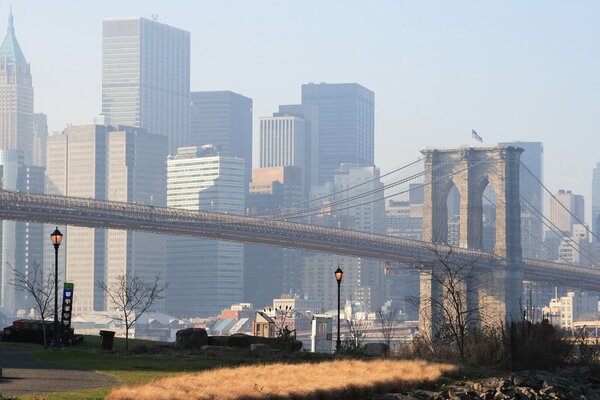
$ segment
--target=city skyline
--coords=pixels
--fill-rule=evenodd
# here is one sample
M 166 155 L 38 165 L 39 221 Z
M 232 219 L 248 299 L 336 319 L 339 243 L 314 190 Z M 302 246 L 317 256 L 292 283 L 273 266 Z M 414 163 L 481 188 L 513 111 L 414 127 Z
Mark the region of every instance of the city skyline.
M 227 6 L 202 3 L 179 8 L 165 3 L 132 2 L 125 4 L 110 1 L 86 6 L 67 3 L 19 3 L 12 6 L 20 44 L 32 67 L 36 97 L 35 111 L 47 114 L 50 131 L 62 130 L 66 123 L 88 123 L 101 109 L 100 73 L 102 20 L 111 17 L 140 15 L 150 19 L 158 13 L 158 21 L 192 32 L 191 90 L 231 90 L 254 99 L 254 154 L 257 159 L 257 120 L 276 111 L 278 104 L 299 104 L 301 84 L 312 82 L 357 82 L 376 93 L 375 134 L 375 162 L 384 172 L 416 156 L 420 149 L 429 145 L 453 147 L 470 142 L 470 129 L 475 128 L 487 144 L 515 140 L 544 142 L 546 158 L 567 158 L 570 170 L 556 163 L 546 163 L 545 178 L 551 190 L 570 189 L 591 199 L 591 172 L 599 157 L 594 151 L 599 139 L 589 135 L 596 129 L 593 106 L 598 87 L 594 72 L 598 63 L 591 8 L 599 7 L 588 2 L 569 5 L 536 2 L 516 7 L 484 7 L 467 1 L 448 5 L 379 3 L 371 6 L 351 1 L 342 11 L 347 19 L 333 18 L 339 10 L 333 5 L 320 5 L 320 12 L 310 16 L 309 27 L 328 27 L 307 30 L 304 35 L 296 35 L 297 28 L 311 7 L 305 3 L 278 8 L 278 12 L 299 18 L 272 20 L 270 8 L 236 3 Z M 282 34 L 275 38 L 260 22 L 269 20 Z M 358 31 L 351 28 L 364 19 L 371 22 Z M 272 47 L 282 52 L 278 57 L 265 52 Z M 274 56 L 271 63 L 258 63 L 265 55 Z M 9 5 L 4 1 L 2 10 L 8 16 Z M 533 26 L 528 22 L 534 15 L 538 23 Z M 303 63 L 309 53 L 313 62 Z M 294 57 L 282 56 L 293 51 L 297 53 Z M 39 31 L 44 31 L 44 40 L 39 39 Z M 590 206 L 585 212 L 589 224 Z M 276 46 L 282 43 L 295 44 L 291 46 Z

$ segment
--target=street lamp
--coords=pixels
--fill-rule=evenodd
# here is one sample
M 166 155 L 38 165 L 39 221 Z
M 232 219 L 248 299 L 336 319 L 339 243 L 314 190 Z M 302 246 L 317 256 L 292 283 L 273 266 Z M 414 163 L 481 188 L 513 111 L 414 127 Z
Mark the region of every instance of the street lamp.
M 58 323 L 58 250 L 62 240 L 63 235 L 58 229 L 58 227 L 56 227 L 55 231 L 50 234 L 51 238 L 55 251 L 55 269 L 54 280 L 55 285 L 54 290 L 55 294 L 54 315 L 54 323 L 53 342 L 54 346 L 58 346 L 59 342 L 59 337 L 58 332 L 59 328 Z
M 340 352 L 339 351 L 341 347 L 340 330 L 340 289 L 341 283 L 343 276 L 343 271 L 338 267 L 334 274 L 335 274 L 335 278 L 337 282 L 338 291 L 337 292 L 337 303 L 338 307 L 337 318 L 337 335 L 336 348 L 336 352 Z

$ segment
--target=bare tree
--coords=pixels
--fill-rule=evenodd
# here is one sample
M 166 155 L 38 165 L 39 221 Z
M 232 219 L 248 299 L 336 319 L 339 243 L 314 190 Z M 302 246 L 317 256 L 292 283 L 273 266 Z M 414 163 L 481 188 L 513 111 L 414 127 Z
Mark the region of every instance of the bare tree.
M 433 260 L 422 262 L 417 266 L 418 270 L 429 277 L 432 288 L 432 295 L 425 295 L 421 294 L 419 306 L 420 319 L 430 321 L 431 327 L 430 337 L 426 338 L 433 348 L 439 343 L 454 343 L 462 360 L 465 356 L 465 347 L 469 333 L 481 324 L 483 307 L 479 303 L 475 286 L 474 266 L 477 261 L 465 259 L 456 254 L 450 246 L 431 246 Z M 427 335 L 427 332 L 419 332 L 423 335 Z
M 377 319 L 379 323 L 379 329 L 384 339 L 384 341 L 388 346 L 391 350 L 391 343 L 397 329 L 397 308 L 393 308 L 387 312 L 380 310 L 377 313 Z
M 357 320 L 347 319 L 346 321 L 351 337 L 351 343 L 352 348 L 357 350 L 362 349 L 363 343 L 367 336 L 367 332 L 370 328 L 372 324 L 371 321 L 365 320 Z
M 43 341 L 44 346 L 47 347 L 47 341 L 46 320 L 52 317 L 54 313 L 53 303 L 54 297 L 54 272 L 50 272 L 45 278 L 43 269 L 40 264 L 34 261 L 26 273 L 13 268 L 12 269 L 14 277 L 12 284 L 16 290 L 24 293 L 29 297 L 33 299 L 33 304 L 35 311 L 39 314 L 42 321 Z
M 112 283 L 98 282 L 98 286 L 106 293 L 109 301 L 109 308 L 117 312 L 106 316 L 125 323 L 125 350 L 128 350 L 129 331 L 131 327 L 145 312 L 149 311 L 156 301 L 162 299 L 165 286 L 161 285 L 160 274 L 156 275 L 153 281 L 148 282 L 136 275 L 127 275 L 123 274 L 116 277 Z

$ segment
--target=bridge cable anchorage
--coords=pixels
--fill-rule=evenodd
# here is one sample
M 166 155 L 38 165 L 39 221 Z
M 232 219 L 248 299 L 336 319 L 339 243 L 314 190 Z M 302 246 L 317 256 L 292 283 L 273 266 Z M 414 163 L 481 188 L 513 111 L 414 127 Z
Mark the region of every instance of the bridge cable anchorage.
M 577 223 L 583 226 L 590 235 L 592 237 L 599 241 L 600 241 L 600 237 L 596 234 L 586 225 L 567 207 L 561 202 L 558 199 L 541 181 L 522 161 L 520 161 L 521 165 L 542 187 L 569 215 L 574 218 Z
M 401 195 L 409 192 L 413 190 L 417 190 L 426 186 L 428 186 L 436 182 L 458 174 L 478 165 L 479 164 L 493 160 L 499 156 L 495 155 L 486 158 L 466 167 L 437 178 L 427 183 L 422 183 L 420 186 L 408 189 L 372 200 L 357 204 L 355 204 L 341 208 L 335 208 L 336 205 L 348 202 L 346 199 L 336 202 L 334 202 L 329 205 L 333 212 L 337 212 L 346 210 L 361 206 L 367 205 Z M 304 218 L 324 214 L 321 210 L 322 206 L 308 211 L 318 211 L 315 213 L 308 213 L 300 212 L 286 216 L 285 219 L 291 219 Z M 422 176 L 430 170 L 421 172 L 418 176 Z
M 424 160 L 424 157 L 420 157 L 408 163 L 394 169 L 378 177 L 365 181 L 353 186 L 344 189 L 334 193 L 311 199 L 298 203 L 289 205 L 284 207 L 283 209 L 290 208 L 296 208 L 317 201 L 329 198 L 333 195 L 342 193 L 370 183 L 378 181 L 383 178 L 412 166 L 421 162 Z M 272 214 L 267 211 L 256 214 L 256 216 L 271 216 L 280 210 L 273 210 Z

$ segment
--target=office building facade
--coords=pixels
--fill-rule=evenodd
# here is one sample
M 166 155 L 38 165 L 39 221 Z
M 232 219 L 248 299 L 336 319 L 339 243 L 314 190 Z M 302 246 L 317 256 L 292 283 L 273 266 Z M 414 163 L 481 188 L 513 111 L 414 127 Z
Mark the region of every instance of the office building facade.
M 53 194 L 107 200 L 134 202 L 145 204 L 165 205 L 167 138 L 161 135 L 148 134 L 142 129 L 122 126 L 117 128 L 109 125 L 80 125 L 67 127 L 63 133 L 49 136 L 47 150 L 48 165 L 46 190 L 48 194 Z M 160 272 L 164 278 L 165 256 L 164 238 L 152 234 L 69 226 L 62 229 L 64 236 L 60 254 L 64 254 L 64 265 L 62 271 L 66 271 L 66 280 L 75 284 L 77 296 L 73 309 L 74 313 L 105 310 L 110 307 L 104 294 L 98 286 L 99 282 L 112 283 L 118 275 L 135 274 L 148 281 Z M 52 260 L 51 253 L 45 259 Z
M 166 308 L 169 313 L 178 316 L 207 316 L 216 315 L 222 310 L 241 301 L 243 293 L 243 244 L 205 239 L 178 237 L 168 237 L 167 242 L 168 283 Z M 176 156 L 170 156 L 167 162 L 167 207 L 198 211 L 206 211 L 242 215 L 244 211 L 244 194 L 245 190 L 244 175 L 245 162 L 241 158 L 221 156 L 214 147 L 199 148 L 195 146 L 178 149 Z
M 320 83 L 322 84 L 308 84 L 302 85 L 302 105 L 313 105 L 319 108 L 319 182 L 313 184 L 321 184 L 325 182 L 333 181 L 336 169 L 343 163 L 350 163 L 358 165 L 373 165 L 374 161 L 374 93 L 360 85 L 355 83 L 335 84 Z
M 190 36 L 189 32 L 154 21 L 141 18 L 116 18 L 103 21 L 102 52 L 102 114 L 110 116 L 112 124 L 144 128 L 148 133 L 168 136 L 168 147 L 170 154 L 174 154 L 177 147 L 189 145 L 190 47 Z
M 240 158 L 244 160 L 245 179 L 246 185 L 250 182 L 252 174 L 252 111 L 253 103 L 251 98 L 229 91 L 196 91 L 191 93 L 190 145 L 200 147 L 206 145 L 214 145 L 223 156 Z
M 272 299 L 284 293 L 296 293 L 300 291 L 301 285 L 301 263 L 300 252 L 296 250 L 250 244 L 246 244 L 244 250 L 244 301 L 251 302 L 257 308 L 268 306 Z M 253 177 L 246 202 L 247 214 L 251 216 L 280 215 L 294 211 L 288 207 L 303 201 L 302 169 L 292 166 L 280 167 L 258 168 L 253 170 Z
M 43 249 L 44 245 L 43 224 L 3 220 L 0 224 L 0 307 L 14 314 L 17 310 L 29 309 L 33 306 L 32 299 L 26 294 L 17 290 L 13 285 L 14 271 L 26 275 L 34 263 L 43 267 Z M 0 180 L 2 189 L 6 190 L 19 191 L 25 193 L 44 193 L 44 171 L 42 167 L 29 166 L 24 163 L 23 151 L 11 149 L 0 149 Z
M 563 232 L 565 235 L 570 236 L 573 232 L 573 225 L 584 223 L 584 197 L 573 193 L 569 190 L 565 190 L 561 189 L 555 194 L 555 198 L 552 198 L 550 202 L 550 218 L 553 229 Z
M 600 237 L 600 161 L 593 170 L 592 185 L 592 230 L 594 234 L 593 241 L 595 242 L 599 242 L 598 237 Z
M 293 116 L 284 116 L 280 117 L 265 117 L 260 119 L 260 168 L 294 166 L 301 169 L 302 180 L 302 184 L 305 188 L 305 193 L 308 193 L 309 188 L 306 183 L 309 182 L 310 160 L 306 146 L 306 136 L 304 120 Z
M 305 196 L 309 196 L 310 186 L 319 184 L 319 107 L 315 105 L 310 105 L 297 104 L 293 105 L 280 105 L 277 112 L 272 115 L 276 117 L 290 116 L 302 119 L 304 123 L 306 158 L 304 177 L 305 175 Z

